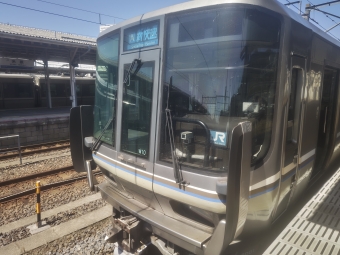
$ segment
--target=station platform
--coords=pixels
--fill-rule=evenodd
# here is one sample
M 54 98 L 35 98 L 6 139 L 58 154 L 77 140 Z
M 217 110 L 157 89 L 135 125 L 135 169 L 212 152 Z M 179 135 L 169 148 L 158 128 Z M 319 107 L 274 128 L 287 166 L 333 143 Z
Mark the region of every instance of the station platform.
M 263 255 L 284 255 L 288 254 L 301 255 L 312 254 L 318 255 L 322 254 L 325 255 L 340 254 L 340 169 L 338 169 L 328 180 L 322 187 L 305 205 L 264 252 Z
M 69 119 L 70 107 L 57 107 L 52 109 L 46 108 L 35 108 L 25 109 L 3 110 L 0 111 L 0 149 L 5 149 L 19 146 L 18 145 L 18 137 L 9 138 L 5 138 L 6 136 L 19 135 L 20 139 L 20 145 L 28 145 L 69 139 Z

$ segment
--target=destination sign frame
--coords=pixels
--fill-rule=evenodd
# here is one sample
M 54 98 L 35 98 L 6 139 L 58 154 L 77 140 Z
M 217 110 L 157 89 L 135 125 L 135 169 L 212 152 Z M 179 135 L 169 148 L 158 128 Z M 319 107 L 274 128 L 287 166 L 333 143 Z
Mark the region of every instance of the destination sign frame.
M 159 24 L 159 20 L 155 21 L 153 21 L 142 24 L 132 27 L 128 28 L 124 30 L 124 39 L 123 50 L 126 51 L 130 51 L 143 48 L 155 46 L 159 45 L 159 30 L 160 26 Z

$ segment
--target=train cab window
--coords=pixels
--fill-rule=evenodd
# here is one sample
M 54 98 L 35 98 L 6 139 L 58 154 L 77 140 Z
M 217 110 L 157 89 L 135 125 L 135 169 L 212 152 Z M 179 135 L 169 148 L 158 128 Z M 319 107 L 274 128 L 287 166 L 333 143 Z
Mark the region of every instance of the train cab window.
M 101 137 L 101 141 L 110 145 L 115 146 L 115 133 L 116 113 L 118 81 L 119 48 L 119 34 L 111 34 L 103 38 L 98 39 L 97 44 L 96 78 L 95 87 L 96 91 L 95 95 L 94 118 L 94 137 Z
M 129 75 L 131 76 L 123 86 L 123 101 L 122 124 L 121 143 L 122 151 L 142 157 L 147 158 L 149 155 L 149 147 L 151 119 L 152 94 L 154 71 L 154 62 L 144 62 L 138 72 Z M 124 65 L 125 73 L 127 73 L 130 67 L 130 64 Z
M 226 8 L 183 14 L 176 14 L 168 17 L 166 34 L 167 38 L 167 47 L 165 53 L 165 66 L 163 86 L 163 116 L 161 126 L 161 137 L 159 159 L 170 164 L 172 160 L 170 142 L 171 131 L 166 127 L 170 123 L 166 114 L 166 109 L 170 110 L 173 126 L 173 134 L 176 146 L 175 152 L 183 167 L 201 169 L 213 171 L 225 171 L 228 165 L 228 158 L 229 138 L 232 130 L 238 123 L 246 120 L 251 122 L 253 126 L 252 161 L 255 165 L 264 158 L 270 147 L 276 88 L 280 30 L 281 23 L 278 19 L 265 12 L 259 10 L 244 8 Z

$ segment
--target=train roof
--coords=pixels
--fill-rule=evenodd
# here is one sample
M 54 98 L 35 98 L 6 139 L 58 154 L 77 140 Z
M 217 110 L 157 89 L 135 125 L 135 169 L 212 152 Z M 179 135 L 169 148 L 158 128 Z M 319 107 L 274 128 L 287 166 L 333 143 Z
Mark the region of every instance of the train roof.
M 40 74 L 16 74 L 0 73 L 0 78 L 12 78 L 23 79 L 34 78 L 45 79 L 45 76 Z M 50 75 L 49 78 L 53 80 L 69 80 L 70 78 L 70 76 L 66 76 Z M 83 77 L 75 76 L 76 80 L 95 80 L 95 78 L 91 77 Z
M 5 73 L 0 73 L 0 78 L 23 78 L 21 79 L 33 78 L 33 75 L 27 74 L 21 74 Z
M 340 47 L 340 42 L 326 33 L 321 30 L 317 27 L 305 19 L 300 15 L 288 8 L 276 0 L 211 0 L 208 2 L 205 0 L 195 0 L 167 7 L 144 14 L 135 17 L 124 21 L 105 30 L 99 34 L 99 38 L 109 33 L 127 25 L 156 17 L 177 12 L 193 9 L 209 6 L 219 5 L 224 4 L 238 4 L 236 3 L 263 7 L 278 13 L 286 17 L 291 18 L 325 39 Z

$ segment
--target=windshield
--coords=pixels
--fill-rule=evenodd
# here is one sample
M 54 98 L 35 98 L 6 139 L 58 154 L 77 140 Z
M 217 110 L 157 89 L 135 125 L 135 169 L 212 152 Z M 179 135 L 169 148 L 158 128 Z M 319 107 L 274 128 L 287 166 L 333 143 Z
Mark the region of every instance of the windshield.
M 230 133 L 238 123 L 247 120 L 253 123 L 253 142 L 252 147 L 253 163 L 263 158 L 267 153 L 270 143 L 273 115 L 278 61 L 280 22 L 275 18 L 258 10 L 241 8 L 221 8 L 219 9 L 169 17 L 167 24 L 167 45 L 165 59 L 165 79 L 163 85 L 163 118 L 160 159 L 167 162 L 171 162 L 171 152 L 169 142 L 169 134 L 164 126 L 167 125 L 165 114 L 165 110 L 168 104 L 173 120 L 173 125 L 176 147 L 176 153 L 182 166 L 196 167 L 201 169 L 223 171 L 228 165 L 228 150 Z
M 117 90 L 118 74 L 119 46 L 119 34 L 114 34 L 98 40 L 97 45 L 96 79 L 95 107 L 94 108 L 94 137 L 98 138 L 102 141 L 115 147 L 115 123 Z

